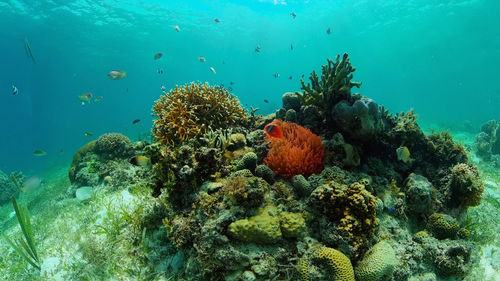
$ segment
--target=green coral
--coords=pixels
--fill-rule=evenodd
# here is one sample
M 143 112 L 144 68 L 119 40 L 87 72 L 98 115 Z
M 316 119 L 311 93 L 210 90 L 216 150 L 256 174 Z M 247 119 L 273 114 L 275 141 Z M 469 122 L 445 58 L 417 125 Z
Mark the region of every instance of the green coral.
M 318 76 L 314 70 L 310 77 L 311 84 L 306 85 L 302 79 L 301 82 L 304 93 L 299 95 L 302 105 L 315 105 L 321 107 L 327 107 L 335 105 L 338 101 L 348 99 L 350 98 L 351 90 L 352 87 L 361 87 L 361 82 L 352 82 L 353 74 L 351 73 L 355 71 L 355 69 L 351 64 L 347 53 L 344 53 L 340 61 L 340 55 L 336 56 L 335 61 L 328 59 L 327 64 L 322 66 L 321 80 L 319 80 Z
M 279 218 L 277 215 L 277 210 L 275 206 L 269 205 L 260 209 L 256 215 L 248 219 L 244 219 L 236 221 L 230 224 L 228 230 L 237 239 L 245 242 L 266 243 L 276 243 L 282 236 Z
M 284 237 L 299 237 L 306 232 L 306 226 L 304 217 L 300 213 L 282 212 L 279 217 L 280 221 L 281 230 Z
M 381 241 L 372 247 L 365 255 L 358 265 L 356 269 L 356 275 L 358 281 L 385 281 L 389 280 L 392 276 L 396 265 L 396 257 L 394 251 L 392 247 L 389 243 L 385 241 Z
M 230 224 L 228 230 L 234 237 L 241 241 L 259 243 L 275 243 L 283 237 L 292 238 L 303 236 L 306 231 L 306 226 L 304 217 L 299 213 L 283 212 L 278 215 L 278 210 L 276 206 L 272 205 L 268 205 L 259 209 L 256 215 L 246 219 L 238 220 Z
M 439 239 L 455 238 L 459 229 L 459 225 L 456 219 L 448 215 L 439 213 L 435 213 L 429 217 L 427 224 L 427 230 L 434 236 Z
M 314 259 L 326 264 L 331 275 L 331 280 L 336 281 L 354 281 L 354 271 L 351 263 L 348 257 L 341 252 L 332 248 L 327 247 L 323 247 L 315 252 Z

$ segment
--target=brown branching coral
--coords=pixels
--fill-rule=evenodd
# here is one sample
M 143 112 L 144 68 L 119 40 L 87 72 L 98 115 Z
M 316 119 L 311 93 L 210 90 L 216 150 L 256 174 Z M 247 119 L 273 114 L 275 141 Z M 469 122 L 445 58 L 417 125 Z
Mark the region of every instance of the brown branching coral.
M 160 99 L 156 101 L 153 110 L 153 116 L 157 118 L 154 122 L 153 133 L 154 137 L 162 143 L 168 145 L 181 143 L 193 138 L 198 137 L 205 133 L 209 128 L 216 129 L 246 124 L 248 121 L 247 111 L 242 108 L 238 99 L 224 88 L 217 86 L 211 86 L 207 83 L 191 83 L 180 87 L 177 86 L 168 93 L 164 92 Z

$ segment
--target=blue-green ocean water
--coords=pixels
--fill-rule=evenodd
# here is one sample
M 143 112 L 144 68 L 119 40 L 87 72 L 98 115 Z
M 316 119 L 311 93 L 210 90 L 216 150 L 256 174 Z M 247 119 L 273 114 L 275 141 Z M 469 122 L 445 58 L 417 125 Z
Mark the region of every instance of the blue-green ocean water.
M 348 52 L 356 69 L 354 80 L 363 82 L 360 93 L 373 99 L 393 112 L 414 109 L 423 121 L 461 127 L 467 119 L 478 128 L 483 121 L 500 117 L 500 86 L 497 82 L 500 62 L 500 20 L 497 13 L 500 9 L 500 2 L 492 0 L 336 1 L 251 0 L 241 1 L 130 1 L 58 0 L 40 1 L 0 0 L 0 170 L 7 172 L 17 170 L 29 171 L 69 162 L 74 152 L 85 143 L 106 132 L 121 132 L 132 138 L 150 130 L 152 124 L 151 107 L 160 94 L 162 85 L 168 88 L 196 80 L 228 86 L 234 81 L 233 92 L 246 105 L 260 108 L 262 114 L 270 113 L 281 106 L 281 95 L 287 91 L 300 90 L 299 77 L 316 69 L 339 53 Z M 82 106 L 77 96 L 88 91 L 104 99 L 98 103 Z M 107 73 L 115 69 L 127 71 L 127 78 L 113 82 L 107 78 Z M 25 55 L 24 38 L 29 39 L 36 61 L 36 65 Z M 34 157 L 32 151 L 40 148 L 49 154 L 44 157 Z M 19 95 L 12 95 L 11 84 L 18 86 Z M 155 62 L 153 55 L 160 51 L 165 55 Z M 205 64 L 198 61 L 199 55 L 206 58 Z M 261 46 L 261 53 L 253 52 L 256 46 Z M 142 119 L 137 125 L 130 124 L 135 119 Z M 157 74 L 158 68 L 164 69 L 164 74 Z M 85 136 L 83 132 L 92 132 L 94 136 Z M 174 30 L 174 25 L 179 25 L 180 33 Z

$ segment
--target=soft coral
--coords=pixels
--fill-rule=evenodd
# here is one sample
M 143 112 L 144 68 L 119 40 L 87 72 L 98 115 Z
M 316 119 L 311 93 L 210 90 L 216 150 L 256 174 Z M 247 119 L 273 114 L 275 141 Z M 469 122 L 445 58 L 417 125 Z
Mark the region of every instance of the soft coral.
M 301 174 L 307 177 L 314 173 L 319 173 L 324 167 L 323 161 L 325 155 L 325 151 L 320 137 L 316 135 L 309 130 L 297 124 L 278 120 L 274 120 L 271 124 L 279 128 L 283 134 L 283 138 L 274 137 L 268 133 L 265 140 L 270 141 L 270 150 L 263 162 L 272 169 L 276 173 L 287 179 L 289 179 L 296 175 Z

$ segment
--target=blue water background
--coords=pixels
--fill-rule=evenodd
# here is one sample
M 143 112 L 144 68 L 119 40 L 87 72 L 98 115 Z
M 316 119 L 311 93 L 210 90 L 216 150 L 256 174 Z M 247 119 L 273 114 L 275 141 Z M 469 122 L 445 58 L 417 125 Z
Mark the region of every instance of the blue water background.
M 105 132 L 121 132 L 135 139 L 140 132 L 147 132 L 152 126 L 151 107 L 161 93 L 160 87 L 164 84 L 168 88 L 195 80 L 227 85 L 233 80 L 233 91 L 245 105 L 261 108 L 260 113 L 268 114 L 281 106 L 281 94 L 300 89 L 299 76 L 316 69 L 338 53 L 348 52 L 356 69 L 354 80 L 363 82 L 360 92 L 394 112 L 415 108 L 421 119 L 431 122 L 459 126 L 467 119 L 477 126 L 483 121 L 499 117 L 500 86 L 497 82 L 500 57 L 500 21 L 497 13 L 500 9 L 500 2 L 491 0 L 419 1 L 350 1 L 89 1 L 77 0 L 28 1 L 0 1 L 0 171 L 22 170 L 28 173 L 60 164 L 68 164 L 76 149 Z M 76 96 L 89 91 L 104 98 L 100 103 L 82 106 Z M 108 80 L 107 73 L 115 69 L 127 71 L 127 78 L 117 81 Z M 30 41 L 37 63 L 33 64 L 24 51 L 24 37 Z M 37 158 L 31 154 L 36 149 L 45 150 L 49 155 Z M 12 82 L 20 89 L 17 97 L 11 94 Z M 159 61 L 153 61 L 153 55 L 159 51 L 165 54 Z M 207 61 L 200 64 L 197 56 L 204 56 Z M 257 44 L 262 48 L 260 53 L 253 52 Z M 140 123 L 132 125 L 133 119 L 142 119 Z M 157 73 L 158 68 L 165 70 L 163 76 Z M 218 74 L 212 73 L 208 67 L 214 67 Z M 84 132 L 92 132 L 94 136 L 84 136 Z M 181 28 L 180 32 L 174 31 L 175 24 Z M 280 73 L 280 78 L 274 78 L 273 73 Z M 290 15 L 291 11 L 297 15 L 295 20 Z M 331 35 L 325 34 L 330 27 Z M 222 20 L 217 25 L 215 18 Z

